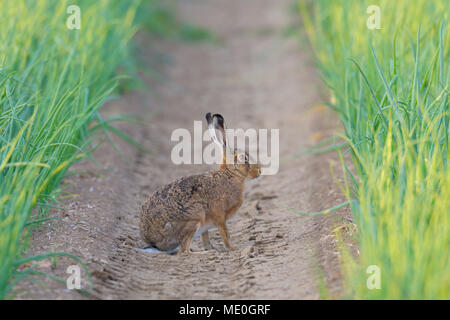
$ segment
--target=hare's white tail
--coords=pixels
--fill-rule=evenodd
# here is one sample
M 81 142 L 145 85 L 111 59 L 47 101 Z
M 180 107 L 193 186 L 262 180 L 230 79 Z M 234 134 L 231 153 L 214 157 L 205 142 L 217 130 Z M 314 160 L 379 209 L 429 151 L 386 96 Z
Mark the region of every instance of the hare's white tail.
M 163 251 L 151 246 L 149 247 L 141 248 L 140 250 L 144 252 L 153 253 L 158 253 L 173 254 L 179 251 L 179 247 L 176 248 L 168 251 Z

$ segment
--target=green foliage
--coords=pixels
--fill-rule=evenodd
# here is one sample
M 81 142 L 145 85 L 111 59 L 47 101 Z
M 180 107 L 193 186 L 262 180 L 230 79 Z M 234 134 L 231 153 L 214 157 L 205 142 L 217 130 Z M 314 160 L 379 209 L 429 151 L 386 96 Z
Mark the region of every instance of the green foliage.
M 137 18 L 150 33 L 160 37 L 177 39 L 189 42 L 216 41 L 216 40 L 211 32 L 205 28 L 184 22 L 179 20 L 175 13 L 176 11 L 174 7 L 173 2 L 169 0 L 165 1 L 155 0 L 149 0 L 144 6 L 143 10 L 138 14 Z
M 50 203 L 57 197 L 59 183 L 71 164 L 85 156 L 84 152 L 89 142 L 89 123 L 98 119 L 98 111 L 116 86 L 115 72 L 128 56 L 128 43 L 136 30 L 135 17 L 140 1 L 81 0 L 77 1 L 26 0 L 0 1 L 0 20 L 3 24 L 0 33 L 0 298 L 5 298 L 13 283 L 27 275 L 16 271 L 27 242 L 22 242 L 31 211 L 37 206 L 38 215 L 34 219 L 43 222 Z M 81 30 L 69 30 L 66 25 L 68 5 L 77 4 L 81 10 Z
M 349 296 L 359 299 L 450 299 L 450 258 L 449 254 L 450 234 L 450 171 L 448 166 L 449 152 L 449 92 L 448 1 L 390 1 L 386 0 L 368 1 L 345 1 L 315 0 L 309 7 L 303 2 L 299 3 L 304 23 L 318 60 L 323 77 L 331 92 L 333 108 L 338 112 L 344 126 L 346 138 L 351 148 L 356 175 L 343 188 L 350 203 L 358 230 L 359 257 L 346 256 L 344 262 Z M 371 265 L 378 265 L 381 271 L 381 289 L 368 290 L 366 268 Z M 370 15 L 366 11 L 370 4 L 379 6 L 381 29 L 368 29 L 366 22 Z

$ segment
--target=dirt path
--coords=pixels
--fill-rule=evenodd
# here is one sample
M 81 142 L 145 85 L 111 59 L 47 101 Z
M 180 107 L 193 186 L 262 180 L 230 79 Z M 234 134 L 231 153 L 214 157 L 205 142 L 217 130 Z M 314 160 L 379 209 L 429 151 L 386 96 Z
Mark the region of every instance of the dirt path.
M 323 100 L 319 95 L 320 83 L 308 57 L 299 50 L 298 39 L 282 36 L 290 22 L 289 1 L 194 0 L 180 2 L 179 12 L 182 19 L 208 28 L 221 39 L 220 44 L 204 43 L 200 44 L 166 43 L 157 45 L 159 53 L 144 47 L 141 53 L 151 60 L 163 52 L 171 61 L 162 71 L 168 79 L 162 84 L 152 83 L 153 93 L 131 93 L 105 107 L 105 115 L 127 112 L 140 115 L 149 125 L 121 124 L 120 128 L 142 143 L 152 154 L 143 153 L 122 142 L 118 143 L 128 159 L 124 161 L 106 142 L 95 153 L 96 159 L 106 167 L 104 171 L 86 160 L 72 169 L 84 172 L 66 179 L 69 198 L 63 200 L 66 210 L 62 221 L 47 223 L 57 229 L 43 228 L 34 233 L 29 254 L 53 251 L 68 251 L 86 261 L 93 274 L 94 283 L 93 298 L 146 299 L 182 298 L 187 299 L 319 299 L 317 278 L 323 271 L 332 295 L 338 293 L 341 285 L 331 228 L 336 221 L 331 217 L 302 217 L 294 215 L 288 208 L 310 211 L 327 208 L 343 200 L 332 179 L 329 169 L 330 155 L 294 157 L 303 147 L 332 134 L 337 122 L 322 108 L 308 109 Z M 211 169 L 204 165 L 173 165 L 170 159 L 172 131 L 177 128 L 193 129 L 193 120 L 203 120 L 206 111 L 220 112 L 232 128 L 280 128 L 280 173 L 249 182 L 246 187 L 245 201 L 236 218 L 228 223 L 232 242 L 236 248 L 233 252 L 210 251 L 198 256 L 184 257 L 145 253 L 137 249 L 143 245 L 139 237 L 138 220 L 140 205 L 154 189 L 178 177 Z M 18 298 L 82 298 L 80 294 L 65 289 L 65 285 L 45 280 L 46 287 L 27 284 L 17 288 Z M 71 261 L 61 258 L 55 265 L 40 263 L 42 271 L 58 276 L 67 277 L 64 271 Z M 217 248 L 224 248 L 218 232 L 213 230 L 210 239 Z M 193 249 L 200 249 L 200 239 L 195 239 Z M 54 215 L 62 215 L 61 211 L 54 211 Z

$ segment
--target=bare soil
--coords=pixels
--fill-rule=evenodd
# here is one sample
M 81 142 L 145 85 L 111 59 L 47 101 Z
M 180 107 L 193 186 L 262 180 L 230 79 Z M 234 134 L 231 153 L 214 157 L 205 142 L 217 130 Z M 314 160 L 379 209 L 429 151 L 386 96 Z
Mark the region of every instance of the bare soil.
M 121 114 L 138 114 L 148 125 L 125 122 L 117 126 L 152 152 L 145 153 L 122 141 L 115 139 L 126 160 L 106 141 L 93 154 L 103 169 L 87 159 L 77 164 L 71 170 L 77 173 L 64 179 L 61 203 L 65 210 L 52 210 L 51 215 L 64 219 L 46 223 L 33 233 L 28 255 L 50 252 L 68 252 L 81 258 L 92 273 L 93 289 L 89 297 L 67 288 L 65 284 L 41 277 L 41 286 L 24 280 L 14 290 L 18 299 L 319 299 L 319 279 L 325 276 L 329 297 L 338 297 L 342 290 L 342 281 L 339 269 L 339 256 L 332 230 L 348 213 L 347 208 L 326 216 L 306 217 L 295 215 L 290 208 L 302 211 L 315 211 L 325 209 L 345 200 L 332 177 L 329 166 L 337 163 L 334 153 L 297 157 L 304 147 L 332 134 L 338 128 L 336 116 L 319 104 L 323 100 L 323 91 L 306 46 L 299 45 L 299 37 L 286 37 L 285 32 L 292 22 L 291 1 L 194 0 L 180 1 L 178 8 L 181 19 L 210 29 L 220 42 L 186 43 L 151 39 L 141 35 L 141 55 L 148 62 L 158 66 L 165 81 L 157 81 L 143 76 L 151 89 L 147 92 L 129 92 L 116 101 L 107 104 L 102 112 L 105 117 Z M 227 252 L 217 231 L 210 231 L 211 241 L 217 249 L 188 257 L 142 252 L 138 224 L 140 206 L 155 188 L 178 177 L 213 169 L 206 165 L 174 165 L 169 157 L 174 143 L 169 140 L 175 128 L 193 129 L 193 120 L 203 120 L 207 111 L 222 113 L 230 128 L 280 128 L 280 169 L 278 174 L 247 182 L 244 204 L 228 225 L 234 250 Z M 66 267 L 75 263 L 66 257 L 53 261 L 41 261 L 37 270 L 67 279 Z M 200 238 L 193 242 L 193 250 L 202 250 Z M 83 272 L 82 285 L 87 286 L 89 277 Z

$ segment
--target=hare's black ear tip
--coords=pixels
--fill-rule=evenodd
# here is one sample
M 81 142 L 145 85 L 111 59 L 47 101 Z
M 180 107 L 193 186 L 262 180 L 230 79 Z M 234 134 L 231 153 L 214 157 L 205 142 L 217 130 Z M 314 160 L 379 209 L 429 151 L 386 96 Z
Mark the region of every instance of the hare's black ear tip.
M 223 123 L 224 119 L 222 115 L 220 114 L 215 114 L 214 113 L 213 118 L 217 118 L 220 123 Z

